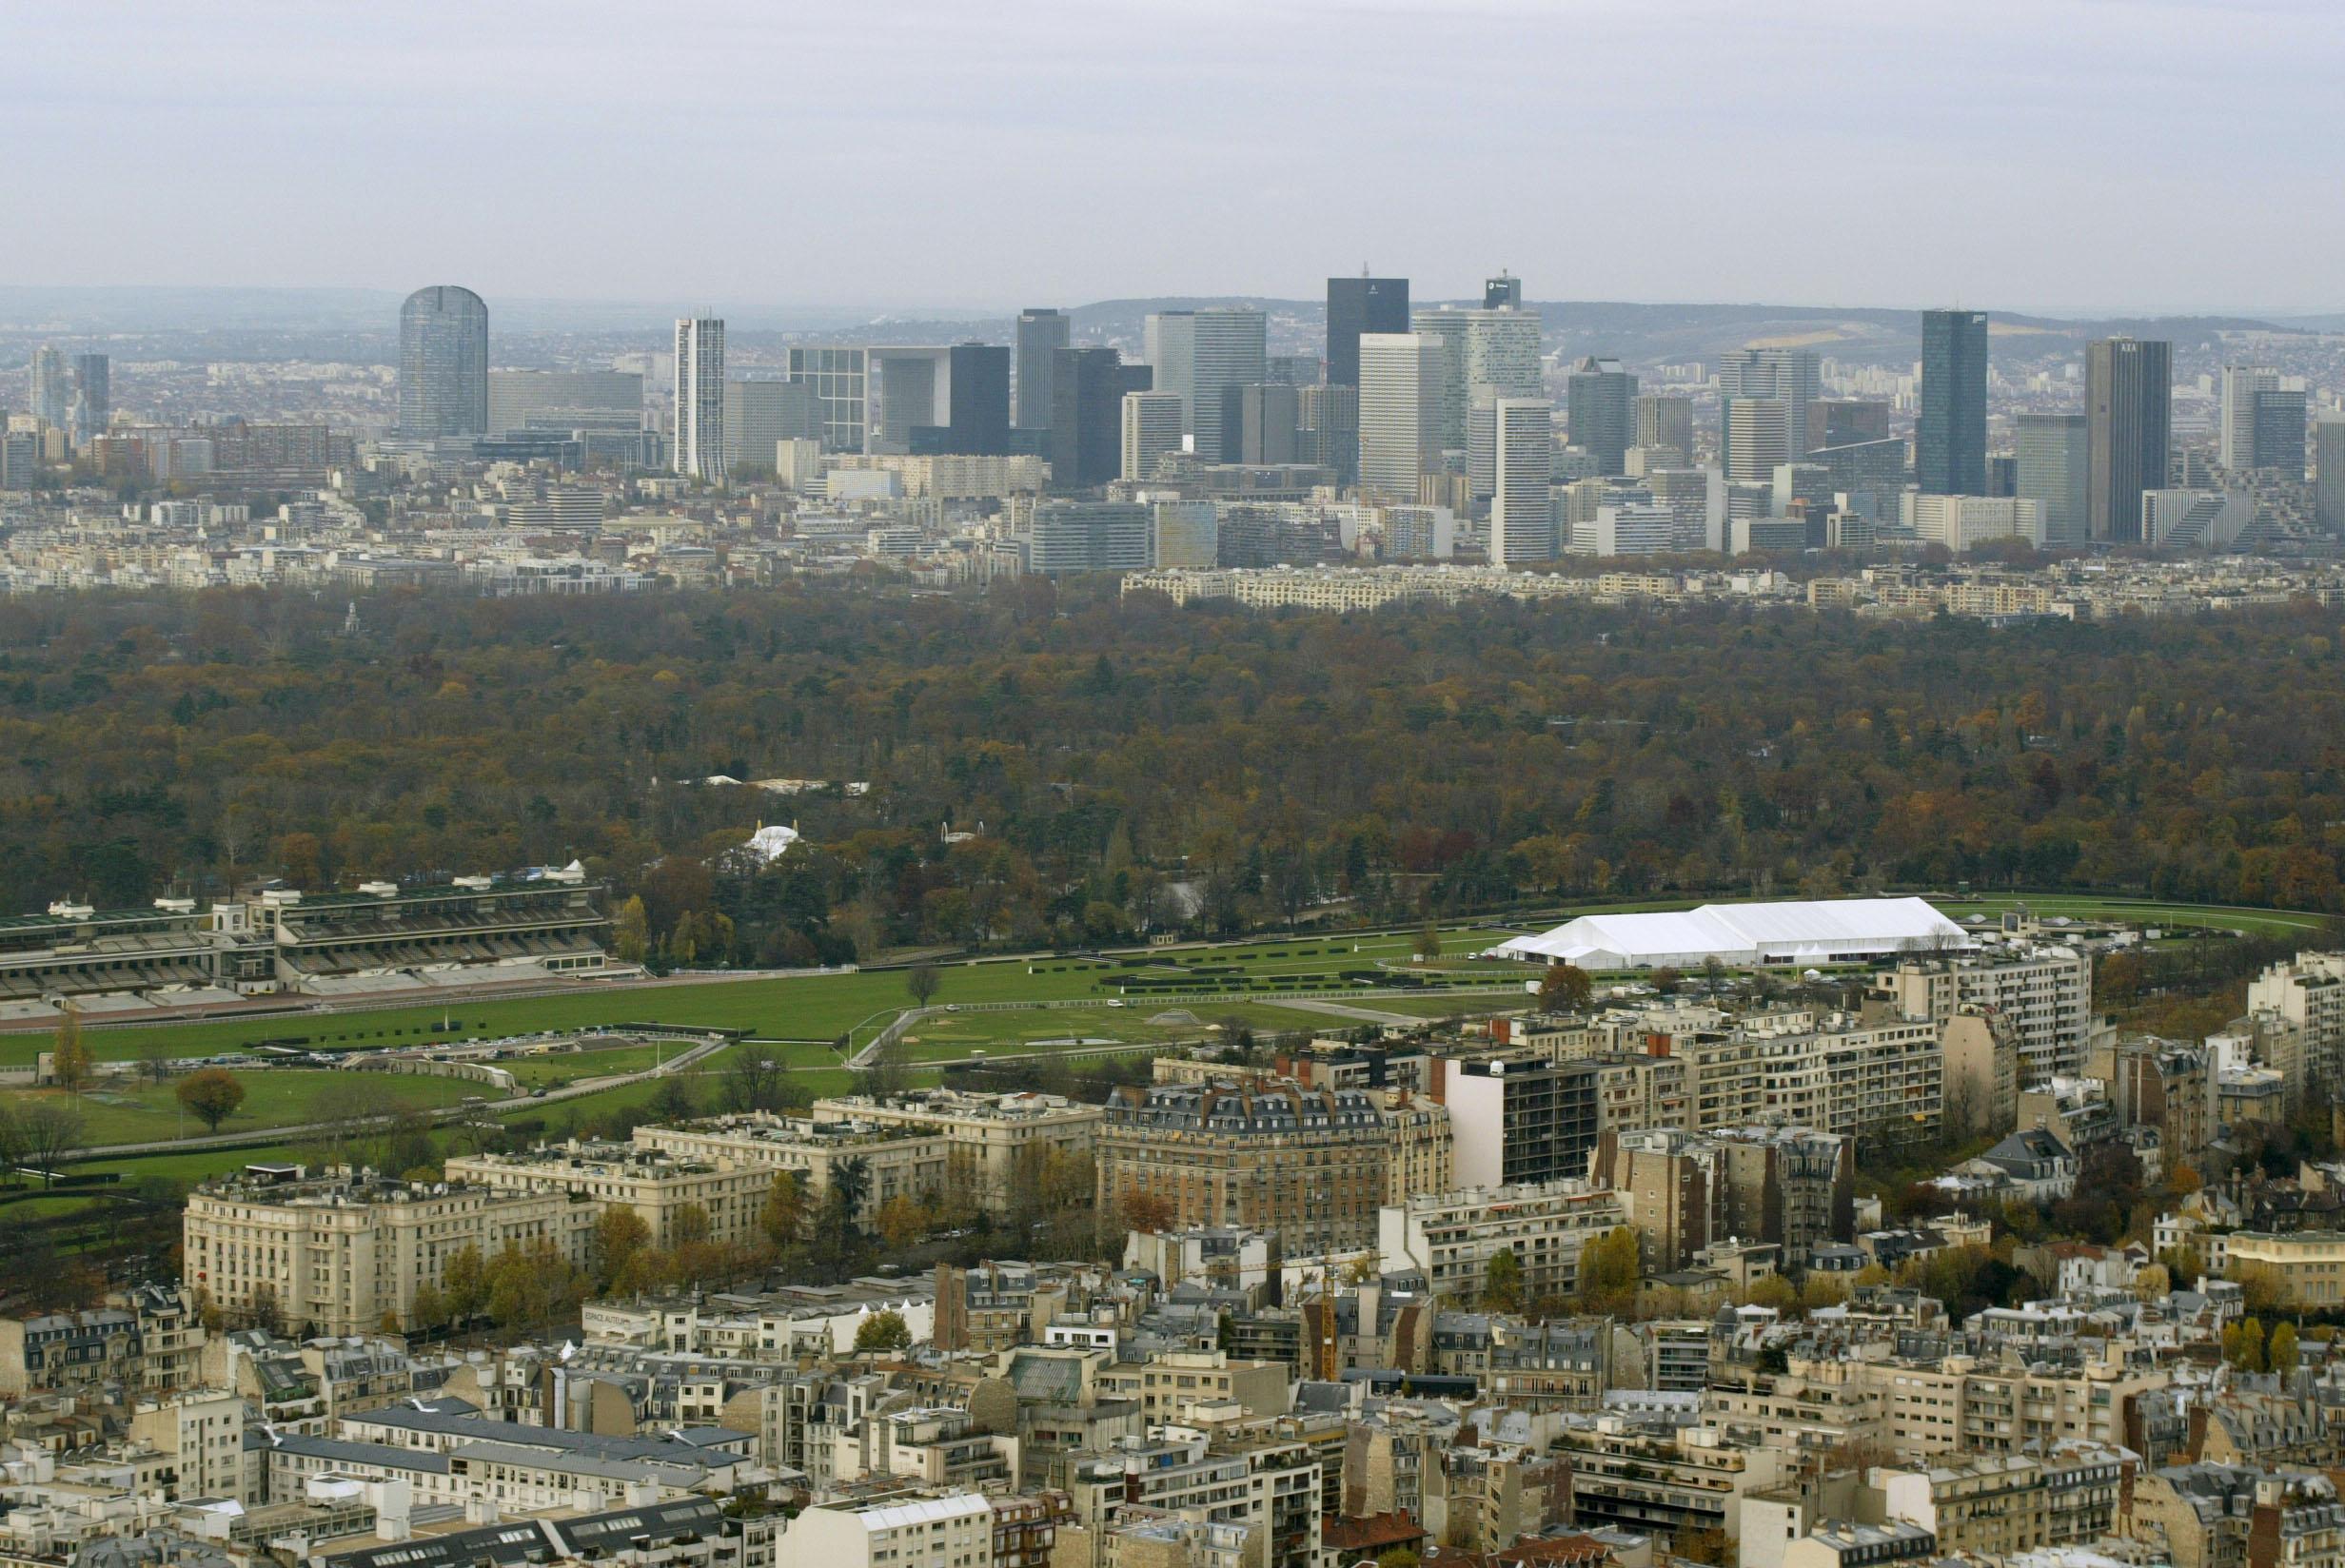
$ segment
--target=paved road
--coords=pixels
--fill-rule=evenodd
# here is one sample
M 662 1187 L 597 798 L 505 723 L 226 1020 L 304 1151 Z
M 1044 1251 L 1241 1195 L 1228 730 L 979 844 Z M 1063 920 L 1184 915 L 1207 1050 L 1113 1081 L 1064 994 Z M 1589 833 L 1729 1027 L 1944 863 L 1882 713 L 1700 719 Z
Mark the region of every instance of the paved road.
M 448 1123 L 506 1110 L 545 1106 L 687 1070 L 726 1045 L 724 1039 L 704 1041 L 652 1068 L 575 1082 L 541 1095 L 523 1094 L 478 1105 L 440 1107 L 429 1112 L 434 1122 Z M 81 1160 L 211 1148 L 230 1148 L 283 1143 L 330 1128 L 331 1123 L 309 1123 L 177 1139 L 91 1147 L 75 1158 Z
M 1323 1000 L 1298 1000 L 1281 1004 L 1297 1009 L 1320 1013 L 1352 1021 L 1398 1025 L 1423 1025 L 1429 1021 L 1422 1016 L 1377 1010 Z

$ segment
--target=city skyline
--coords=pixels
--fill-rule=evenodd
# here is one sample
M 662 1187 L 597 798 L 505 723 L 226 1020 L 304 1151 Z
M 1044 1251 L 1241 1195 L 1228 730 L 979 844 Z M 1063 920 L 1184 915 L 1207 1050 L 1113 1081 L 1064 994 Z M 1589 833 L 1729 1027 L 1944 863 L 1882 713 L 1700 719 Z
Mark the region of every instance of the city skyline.
M 2318 111 L 2342 47 L 2304 4 L 1917 7 L 1871 16 L 1800 6 L 1547 9 L 1490 3 L 1247 8 L 1248 29 L 1167 29 L 1164 8 L 1030 6 L 1011 19 L 924 6 L 897 7 L 893 25 L 719 7 L 693 31 L 608 42 L 593 6 L 554 30 L 537 7 L 508 8 L 436 29 L 426 16 L 325 16 L 274 4 L 26 15 L 1 74 L 34 162 L 125 163 L 168 145 L 195 167 L 227 167 L 266 144 L 280 173 L 227 191 L 196 178 L 151 190 L 132 211 L 69 181 L 49 194 L 54 227 L 87 236 L 70 278 L 22 251 L 0 276 L 15 284 L 397 287 L 415 277 L 463 276 L 486 297 L 1008 310 L 1035 298 L 1242 294 L 1311 299 L 1333 256 L 1467 292 L 1496 262 L 1540 281 L 1539 297 L 1651 301 L 1820 299 L 1849 306 L 1983 301 L 2020 313 L 2314 312 L 2345 306 L 2321 264 L 2345 221 L 2299 194 L 2317 174 Z M 554 188 L 658 188 L 682 211 L 730 213 L 733 243 L 678 246 L 662 223 L 613 224 L 595 248 L 547 247 L 541 215 L 494 180 L 449 183 L 441 171 L 488 148 Z M 1574 204 L 1505 200 L 1510 167 L 1476 165 L 1474 147 L 1526 131 L 1608 151 L 1586 174 L 1588 199 L 1614 205 L 1642 189 L 1693 198 L 1644 205 L 1638 227 L 1590 242 Z M 1284 233 L 1319 194 L 1367 185 L 1445 191 L 1491 218 L 1473 232 L 1391 223 L 1387 204 L 1327 202 L 1308 258 L 1228 244 L 1229 234 Z M 1723 245 L 1718 237 L 1778 222 L 1784 172 L 1832 168 L 1852 221 L 1832 247 Z M 855 167 L 874 197 L 826 202 L 819 247 L 791 242 L 790 204 L 743 201 L 740 176 L 765 161 L 785 185 L 793 167 Z M 705 79 L 698 112 L 676 123 L 616 112 L 716 38 L 725 58 L 789 57 L 788 91 L 751 72 Z M 2177 206 L 2225 211 L 2235 245 L 2183 248 L 2154 243 Z M 1830 124 L 1747 115 L 1743 89 L 1757 80 L 1834 107 Z M 1199 91 L 1201 110 L 1170 126 L 1131 107 L 1179 87 Z M 2028 40 L 1987 77 L 1956 71 L 1990 35 Z M 1054 172 L 1029 200 L 998 201 L 1000 170 L 1045 165 Z M 1140 198 L 1130 225 L 1104 223 L 1089 191 L 1109 183 Z M 1571 94 L 1521 93 L 1563 50 L 1575 62 Z M 1492 90 L 1461 97 L 1404 90 L 1470 70 Z M 2219 118 L 2174 111 L 2181 86 L 2235 107 Z M 110 86 L 106 116 L 63 113 L 100 77 Z M 131 228 L 178 236 L 166 272 Z M 928 230 L 958 236 L 949 271 L 917 238 Z M 1949 234 L 1940 222 L 1949 206 L 2000 215 Z M 1542 102 L 1544 120 L 1501 125 L 1502 105 Z M 276 85 L 262 95 L 194 85 L 258 79 Z M 367 204 L 320 202 L 319 191 L 366 187 Z M 1291 154 L 1263 166 L 1244 159 L 1264 145 Z M 389 221 L 428 204 L 432 225 Z

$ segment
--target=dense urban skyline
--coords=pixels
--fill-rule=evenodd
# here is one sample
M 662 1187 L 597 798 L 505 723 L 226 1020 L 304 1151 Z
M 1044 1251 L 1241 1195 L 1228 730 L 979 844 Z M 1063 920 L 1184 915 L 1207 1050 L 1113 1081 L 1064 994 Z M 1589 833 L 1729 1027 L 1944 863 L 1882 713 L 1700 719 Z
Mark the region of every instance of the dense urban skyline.
M 1805 6 L 1539 8 L 1480 5 L 1021 7 L 1015 18 L 927 5 L 822 16 L 714 6 L 689 29 L 640 29 L 601 7 L 445 10 L 346 17 L 277 5 L 53 10 L 18 16 L 0 88 L 19 109 L 19 151 L 38 166 L 134 167 L 162 147 L 210 176 L 152 183 L 127 205 L 95 181 L 64 182 L 48 194 L 50 230 L 81 237 L 70 254 L 20 247 L 0 277 L 20 284 L 410 286 L 412 277 L 463 276 L 486 296 L 1010 309 L 1033 298 L 1253 293 L 1310 298 L 1330 255 L 1422 280 L 1480 277 L 1494 258 L 1540 280 L 1543 298 L 1994 304 L 2016 310 L 2320 311 L 2340 304 L 2325 265 L 2345 219 L 2316 202 L 2322 104 L 2341 49 L 2320 8 L 2291 3 L 1915 6 L 1871 15 Z M 1723 244 L 1780 222 L 1805 171 L 1828 176 L 1841 217 L 1832 245 Z M 547 210 L 493 172 L 505 167 L 576 212 L 603 210 L 594 245 L 547 245 Z M 1395 221 L 1408 205 L 1358 195 L 1435 191 L 1472 224 Z M 2175 210 L 2223 213 L 2224 245 L 2167 244 Z M 696 84 L 691 115 L 613 112 L 660 101 L 687 67 Z M 1522 169 L 1611 215 L 1591 231 L 1573 199 L 1523 200 Z M 264 146 L 275 172 L 266 182 L 228 178 Z M 706 240 L 684 245 L 663 212 L 693 214 Z M 1292 235 L 1301 220 L 1311 243 L 1230 244 L 1231 235 Z M 1473 94 L 1425 90 L 1446 81 L 1481 81 Z M 703 62 L 784 63 L 778 74 Z M 100 79 L 107 111 L 84 112 Z

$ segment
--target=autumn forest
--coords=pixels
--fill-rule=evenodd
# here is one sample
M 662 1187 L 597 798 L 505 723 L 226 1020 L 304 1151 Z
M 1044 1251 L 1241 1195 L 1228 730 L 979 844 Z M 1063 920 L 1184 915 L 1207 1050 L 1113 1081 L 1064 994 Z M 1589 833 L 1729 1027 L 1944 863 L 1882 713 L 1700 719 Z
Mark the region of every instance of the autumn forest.
M 640 905 L 652 954 L 701 964 L 833 961 L 902 947 L 1062 944 L 1288 923 L 1330 910 L 1380 920 L 1606 896 L 1815 895 L 1869 887 L 2130 891 L 2180 899 L 2338 910 L 2345 833 L 2345 644 L 2332 613 L 2310 609 L 2098 625 L 1867 620 L 1803 612 L 1493 606 L 1350 617 L 1251 614 L 1031 579 L 959 598 L 849 583 L 745 594 L 506 600 L 391 593 L 346 603 L 296 593 L 23 597 L 0 606 L 0 897 L 12 913 L 69 895 L 113 907 L 276 877 L 308 888 L 581 860 Z M 803 839 L 770 868 L 736 852 L 758 825 L 793 822 Z M 828 780 L 791 796 L 712 778 Z

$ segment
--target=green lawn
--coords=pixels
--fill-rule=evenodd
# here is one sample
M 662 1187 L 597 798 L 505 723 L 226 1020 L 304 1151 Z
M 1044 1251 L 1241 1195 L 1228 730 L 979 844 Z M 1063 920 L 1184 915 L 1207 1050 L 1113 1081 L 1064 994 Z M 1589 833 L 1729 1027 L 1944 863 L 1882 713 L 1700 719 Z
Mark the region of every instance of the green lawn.
M 209 1130 L 192 1114 L 182 1115 L 174 1098 L 176 1083 L 90 1089 L 77 1097 L 89 1144 L 101 1146 L 204 1135 Z M 234 1073 L 247 1093 L 242 1107 L 218 1129 L 224 1133 L 240 1133 L 311 1121 L 316 1098 L 330 1083 L 349 1083 L 353 1075 L 324 1069 L 268 1069 Z M 365 1081 L 403 1104 L 433 1107 L 454 1105 L 485 1088 L 469 1080 L 373 1073 Z M 0 1103 L 16 1109 L 40 1101 L 76 1100 L 60 1089 L 0 1089 Z
M 2148 925 L 2166 923 L 2214 927 L 2260 935 L 2289 935 L 2317 931 L 2328 923 L 2328 917 L 2317 914 L 2098 896 L 2055 894 L 2000 896 L 1938 901 L 1941 911 L 1958 921 L 1978 913 L 1997 915 L 2021 904 L 2038 916 L 2120 920 Z
M 150 1176 L 160 1176 L 191 1183 L 242 1168 L 246 1164 L 299 1162 L 308 1156 L 289 1144 L 242 1148 L 211 1148 L 75 1163 L 74 1173 L 118 1171 L 126 1186 Z
M 689 1047 L 684 1041 L 659 1046 L 629 1047 L 514 1058 L 492 1064 L 510 1071 L 524 1088 L 558 1088 L 579 1081 L 648 1070 L 659 1061 L 671 1058 Z
M 1366 1009 L 1425 1018 L 1501 1010 L 1511 999 L 1344 987 L 1337 973 L 1408 958 L 1413 932 L 1372 936 L 1306 935 L 1094 959 L 1073 957 L 940 965 L 939 1004 L 1124 996 L 1129 1008 L 941 1014 L 914 1027 L 916 1059 L 943 1062 L 977 1050 L 1007 1055 L 1038 1040 L 1080 1036 L 1133 1043 L 1195 1037 L 1194 1029 L 1147 1025 L 1153 1013 L 1186 1009 L 1206 1025 L 1235 1015 L 1263 1029 L 1336 1029 L 1346 1020 L 1278 1005 L 1278 980 L 1300 981 L 1296 989 L 1351 990 L 1346 1000 Z M 102 1059 L 129 1059 L 156 1043 L 175 1055 L 226 1054 L 266 1040 L 299 1039 L 325 1049 L 410 1046 L 444 1038 L 486 1038 L 638 1021 L 741 1029 L 761 1037 L 815 1042 L 848 1033 L 861 1047 L 910 1003 L 902 971 L 885 971 L 621 989 L 582 986 L 574 992 L 527 999 L 447 1002 L 328 1014 L 292 1012 L 196 1024 L 89 1029 L 86 1037 Z M 2275 934 L 2309 933 L 2323 924 L 2317 916 L 2079 895 L 1984 897 L 1944 903 L 1949 914 L 1992 913 L 2022 900 L 2040 913 L 2197 923 Z M 645 1068 L 653 1049 L 632 1048 L 506 1062 L 526 1088 L 552 1087 Z M 171 1136 L 179 1121 L 165 1089 L 88 1106 L 94 1141 Z M 252 1098 L 228 1131 L 303 1120 L 299 1084 L 324 1074 L 251 1073 Z M 1517 977 L 1519 970 L 1485 971 L 1466 956 L 1504 938 L 1505 931 L 1478 922 L 1445 931 L 1445 961 L 1472 980 Z M 27 1066 L 50 1041 L 46 1030 L 0 1032 L 0 1066 Z M 421 1103 L 448 1105 L 479 1089 L 455 1081 L 398 1078 Z M 820 1044 L 782 1047 L 793 1067 L 828 1069 L 838 1059 Z M 1688 907 L 1692 899 L 1589 903 L 1569 911 Z M 1189 995 L 1170 980 L 1195 981 Z
M 1481 994 L 1406 993 L 1380 997 L 1357 1004 L 1372 1010 L 1398 1013 L 1419 1018 L 1470 1017 L 1524 1009 L 1535 999 L 1519 990 L 1504 995 Z M 1515 978 L 1528 978 L 1527 972 Z
M 132 1058 L 153 1041 L 176 1055 L 221 1054 L 272 1040 L 297 1040 L 321 1049 L 370 1049 L 640 1022 L 743 1029 L 758 1036 L 817 1041 L 855 1030 L 859 1045 L 909 1003 L 903 971 L 883 971 L 622 989 L 582 987 L 576 992 L 536 998 L 449 1002 L 333 1013 L 276 1012 L 264 1017 L 174 1025 L 90 1028 L 86 1037 L 102 1059 Z M 1370 968 L 1377 958 L 1406 958 L 1412 936 L 1267 939 L 1232 947 L 1171 950 L 1149 955 L 1147 968 L 1127 966 L 1121 959 L 1049 958 L 1033 961 L 956 963 L 941 966 L 937 1001 L 1030 1001 L 1112 995 L 1142 974 L 1165 976 L 1234 966 L 1238 975 L 1206 977 L 1236 984 L 1283 976 L 1331 977 L 1338 970 Z M 29 1066 L 49 1041 L 47 1030 L 0 1031 L 0 1066 Z M 1448 945 L 1458 953 L 1488 944 L 1497 933 L 1476 926 L 1448 932 Z

